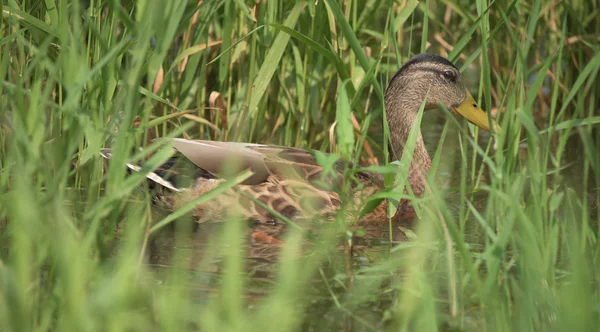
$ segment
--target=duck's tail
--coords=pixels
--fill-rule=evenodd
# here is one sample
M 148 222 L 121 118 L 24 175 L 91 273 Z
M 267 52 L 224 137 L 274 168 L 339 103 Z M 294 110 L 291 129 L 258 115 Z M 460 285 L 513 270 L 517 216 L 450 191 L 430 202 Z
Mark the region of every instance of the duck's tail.
M 146 174 L 146 178 L 150 181 L 150 186 L 152 190 L 156 185 L 158 185 L 169 190 L 173 192 L 180 192 L 184 190 L 175 186 L 178 173 L 174 170 L 173 166 L 177 163 L 178 159 L 177 157 L 170 157 L 167 161 L 154 171 Z M 127 167 L 130 172 L 139 172 L 142 168 L 138 165 L 129 163 L 125 163 Z M 112 154 L 109 149 L 103 149 L 100 153 L 102 157 L 108 160 L 112 159 Z

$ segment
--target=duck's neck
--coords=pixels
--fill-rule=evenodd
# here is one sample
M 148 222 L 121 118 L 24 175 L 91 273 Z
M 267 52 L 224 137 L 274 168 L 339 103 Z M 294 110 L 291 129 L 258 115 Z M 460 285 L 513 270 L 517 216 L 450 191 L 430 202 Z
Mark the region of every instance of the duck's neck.
M 401 158 L 413 126 L 416 120 L 416 116 L 420 108 L 421 104 L 420 102 L 403 102 L 401 106 L 393 102 L 386 102 L 386 113 L 390 131 L 390 139 L 394 155 L 389 156 L 393 160 Z M 416 140 L 412 160 L 421 163 L 425 161 L 431 162 L 430 158 L 424 144 L 422 134 L 420 128 L 415 128 L 419 131 Z
M 386 113 L 390 131 L 390 139 L 393 152 L 390 156 L 390 160 L 401 159 L 404 152 L 408 138 L 416 119 L 421 103 L 418 98 L 416 101 L 412 101 L 386 100 Z M 431 160 L 423 142 L 423 137 L 420 128 L 416 128 L 418 132 L 411 160 L 409 179 L 410 185 L 422 184 L 425 180 L 425 178 L 429 172 L 431 165 Z

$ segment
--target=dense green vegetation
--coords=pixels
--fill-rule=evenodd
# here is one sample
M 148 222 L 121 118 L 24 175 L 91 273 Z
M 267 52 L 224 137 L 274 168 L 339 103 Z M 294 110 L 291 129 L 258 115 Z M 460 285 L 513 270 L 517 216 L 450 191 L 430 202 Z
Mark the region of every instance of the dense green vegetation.
M 597 1 L 505 0 L 272 1 L 123 1 L 11 0 L 2 2 L 0 76 L 0 331 L 298 330 L 523 331 L 588 331 L 600 327 L 600 248 L 598 244 L 600 169 L 600 84 L 600 6 Z M 438 53 L 457 63 L 483 108 L 493 112 L 502 128 L 495 141 L 471 125 L 441 110 L 426 112 L 421 126 L 435 165 L 429 193 L 420 202 L 420 217 L 412 225 L 393 230 L 409 239 L 358 248 L 355 257 L 347 257 L 336 235 L 311 254 L 296 257 L 300 237 L 289 236 L 279 262 L 247 274 L 243 222 L 224 222 L 201 254 L 191 243 L 196 236 L 185 210 L 169 217 L 156 211 L 143 173 L 127 175 L 126 162 L 142 162 L 143 171 L 154 169 L 168 158 L 172 150 L 160 147 L 157 137 L 178 137 L 257 142 L 309 148 L 346 155 L 358 152 L 362 159 L 386 160 L 382 97 L 388 79 L 410 56 L 423 52 Z M 99 155 L 101 148 L 111 148 L 114 156 L 109 165 Z M 352 132 L 350 112 L 355 116 L 360 129 Z M 330 131 L 336 118 L 343 121 Z

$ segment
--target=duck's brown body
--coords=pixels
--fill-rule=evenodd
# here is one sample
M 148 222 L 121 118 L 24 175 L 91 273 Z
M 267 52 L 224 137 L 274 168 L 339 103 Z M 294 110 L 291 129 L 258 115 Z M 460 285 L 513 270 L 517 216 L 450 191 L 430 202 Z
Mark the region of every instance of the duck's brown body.
M 331 171 L 326 174 L 309 151 L 294 148 L 238 143 L 217 143 L 209 141 L 195 141 L 174 139 L 175 148 L 186 156 L 185 160 L 190 160 L 204 167 L 201 172 L 196 174 L 192 185 L 188 185 L 187 189 L 164 197 L 168 207 L 175 210 L 192 200 L 216 188 L 224 182 L 223 175 L 219 176 L 221 163 L 213 165 L 203 162 L 204 158 L 235 151 L 234 163 L 241 166 L 232 168 L 233 174 L 243 168 L 248 168 L 254 171 L 254 176 L 206 203 L 197 206 L 193 212 L 194 219 L 201 224 L 225 221 L 237 217 L 251 221 L 254 240 L 263 243 L 277 243 L 285 224 L 280 220 L 278 214 L 292 220 L 307 219 L 330 220 L 342 206 L 342 200 L 337 191 L 342 185 L 343 162 L 336 163 Z M 366 228 L 371 236 L 377 237 L 381 230 L 388 230 L 388 201 L 382 200 L 372 211 L 361 217 L 361 213 L 366 201 L 383 188 L 383 177 L 378 174 L 359 171 L 349 183 L 353 184 L 346 198 L 344 212 L 346 221 Z M 428 159 L 411 163 L 407 181 L 416 197 L 422 196 L 425 189 L 425 179 L 430 167 L 430 161 Z M 390 219 L 394 222 L 407 221 L 415 216 L 415 211 L 410 200 L 401 200 L 398 204 L 395 215 Z M 176 163 L 169 163 L 167 167 L 158 172 L 173 183 L 178 182 L 176 177 L 170 176 L 178 173 Z M 209 160 L 221 159 L 217 157 Z M 269 210 L 277 212 L 272 214 Z
M 241 143 L 234 143 L 239 156 L 243 156 L 237 162 L 255 170 L 255 176 L 245 183 L 228 190 L 212 201 L 198 206 L 194 214 L 199 223 L 227 219 L 227 213 L 234 213 L 248 219 L 270 223 L 278 217 L 268 211 L 272 210 L 288 219 L 307 218 L 332 215 L 341 207 L 342 200 L 335 189 L 341 187 L 343 167 L 341 161 L 329 174 L 325 174 L 310 152 L 300 149 L 260 145 L 245 145 Z M 360 172 L 355 175 L 355 183 L 349 194 L 354 208 L 347 209 L 348 214 L 358 216 L 365 201 L 382 188 L 383 179 L 376 174 Z M 168 197 L 169 204 L 175 208 L 218 187 L 224 180 L 211 174 L 219 170 L 203 170 L 189 189 Z M 415 165 L 409 175 L 409 182 L 415 195 L 420 196 L 424 189 L 424 178 L 429 168 L 429 162 L 424 165 Z M 371 224 L 388 222 L 387 201 L 382 201 L 380 205 L 370 213 L 361 218 L 361 222 Z M 414 210 L 408 200 L 401 201 L 394 219 L 404 219 L 414 216 Z M 260 166 L 244 163 L 244 153 L 261 152 L 263 161 Z M 197 141 L 175 140 L 175 146 L 190 145 L 204 146 L 214 144 L 209 141 Z M 161 175 L 177 173 L 170 164 L 168 169 L 163 169 Z
M 342 201 L 335 188 L 341 184 L 341 168 L 337 166 L 337 171 L 324 176 L 323 169 L 316 161 L 312 153 L 301 149 L 240 143 L 232 143 L 175 139 L 174 144 L 176 149 L 203 171 L 190 188 L 166 198 L 170 206 L 174 208 L 219 186 L 224 174 L 234 174 L 243 169 L 250 169 L 254 172 L 250 178 L 211 201 L 197 207 L 194 214 L 199 222 L 227 220 L 228 214 L 233 213 L 254 221 L 257 227 L 269 226 L 276 227 L 278 214 L 291 219 L 302 217 L 310 218 L 316 215 L 327 216 L 339 209 Z M 440 104 L 467 118 L 475 124 L 489 131 L 491 125 L 496 130 L 500 129 L 477 105 L 462 83 L 457 68 L 447 60 L 435 55 L 423 54 L 414 57 L 399 70 L 390 82 L 385 95 L 386 112 L 391 135 L 390 140 L 393 156 L 401 158 L 411 130 L 420 109 L 432 109 Z M 361 224 L 383 224 L 388 222 L 387 201 L 383 200 L 372 212 L 358 220 L 364 202 L 383 187 L 383 179 L 379 174 L 359 173 L 357 182 L 350 192 L 351 208 L 344 208 L 344 213 L 351 214 Z M 424 193 L 431 162 L 419 130 L 414 147 L 407 182 L 415 196 L 419 197 Z M 399 220 L 414 217 L 414 210 L 410 201 L 404 200 L 399 203 L 397 211 L 392 220 Z M 276 212 L 273 216 L 263 205 Z M 174 173 L 171 166 L 168 173 Z

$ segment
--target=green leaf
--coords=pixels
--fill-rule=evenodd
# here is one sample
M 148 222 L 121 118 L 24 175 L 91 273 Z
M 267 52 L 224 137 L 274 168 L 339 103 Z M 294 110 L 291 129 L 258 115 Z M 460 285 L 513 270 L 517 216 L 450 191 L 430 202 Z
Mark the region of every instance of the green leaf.
M 344 160 L 348 161 L 352 160 L 352 156 L 354 148 L 354 135 L 350 103 L 346 89 L 346 84 L 351 81 L 345 80 L 338 88 L 336 115 L 336 123 L 337 121 L 336 129 L 338 145 L 340 149 L 341 155 Z
M 54 37 L 58 37 L 58 33 L 54 27 L 44 22 L 25 12 L 15 8 L 5 7 L 8 9 L 3 9 L 3 15 L 12 17 L 17 19 L 22 25 L 27 27 L 32 26 Z
M 327 4 L 333 15 L 336 23 L 340 26 L 342 32 L 356 56 L 361 66 L 365 72 L 368 72 L 371 66 L 370 62 L 365 53 L 362 45 L 356 36 L 352 28 L 346 19 L 344 14 L 335 0 L 325 0 L 326 5 Z M 373 76 L 372 82 L 375 87 L 375 91 L 381 101 L 384 99 L 383 90 L 377 80 Z
M 251 14 L 250 10 L 243 0 L 234 0 L 234 1 L 245 17 L 254 22 L 256 22 L 256 18 L 253 16 Z
M 290 38 L 290 35 L 286 33 L 278 33 L 266 56 L 257 76 L 254 81 L 252 88 L 252 95 L 249 104 L 249 111 L 251 116 L 255 115 L 258 109 L 258 105 L 264 95 L 271 80 L 272 79 L 282 57 Z M 302 2 L 298 2 L 292 10 L 283 24 L 288 27 L 294 27 L 305 4 Z

